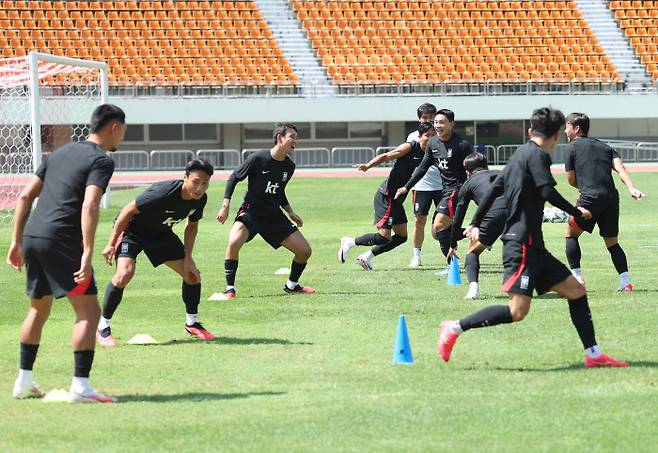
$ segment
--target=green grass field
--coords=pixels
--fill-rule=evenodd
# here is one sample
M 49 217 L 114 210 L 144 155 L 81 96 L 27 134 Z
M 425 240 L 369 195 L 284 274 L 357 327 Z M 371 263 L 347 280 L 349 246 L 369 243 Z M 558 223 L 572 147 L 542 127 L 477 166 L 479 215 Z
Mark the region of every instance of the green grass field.
M 5 291 L 0 308 L 0 451 L 70 450 L 127 451 L 447 451 L 655 451 L 658 440 L 657 254 L 658 182 L 657 174 L 634 174 L 635 184 L 649 196 L 641 202 L 632 201 L 623 188 L 621 242 L 627 253 L 636 292 L 617 295 L 618 278 L 598 233 L 582 237 L 583 265 L 599 342 L 605 352 L 633 362 L 631 369 L 584 369 L 582 347 L 570 320 L 566 302 L 550 295 L 535 300 L 527 320 L 518 324 L 471 331 L 460 338 L 448 365 L 436 356 L 436 327 L 441 320 L 458 318 L 486 305 L 503 303 L 500 243 L 482 257 L 481 301 L 462 301 L 467 286 L 449 287 L 432 273 L 440 268 L 438 243 L 426 240 L 423 269 L 409 270 L 410 243 L 376 259 L 377 270 L 365 273 L 351 261 L 341 266 L 335 258 L 340 236 L 372 232 L 372 194 L 382 178 L 329 179 L 295 178 L 288 188 L 288 198 L 306 223 L 302 230 L 315 250 L 301 283 L 314 286 L 318 292 L 309 296 L 283 295 L 284 276 L 273 275 L 278 268 L 289 267 L 291 256 L 286 250 L 274 251 L 259 237 L 243 248 L 237 280 L 239 299 L 229 302 L 207 302 L 208 295 L 224 288 L 223 257 L 229 226 L 214 221 L 224 184 L 214 183 L 194 254 L 203 276 L 201 321 L 220 338 L 207 344 L 183 336 L 184 307 L 180 299 L 180 280 L 167 268 L 152 269 L 145 257 L 139 258 L 137 272 L 113 321 L 113 331 L 121 344 L 114 350 L 97 350 L 92 377 L 93 386 L 120 398 L 120 405 L 76 405 L 13 400 L 10 394 L 18 363 L 18 330 L 26 311 L 24 276 L 5 267 L 0 282 Z M 43 389 L 68 388 L 73 365 L 69 339 L 74 313 L 62 299 L 55 304 L 35 366 L 35 378 Z M 96 276 L 101 296 L 113 269 L 103 264 L 100 253 L 120 206 L 133 199 L 139 190 L 113 192 L 113 208 L 104 212 L 97 236 Z M 398 315 L 405 314 L 416 364 L 396 367 L 390 363 Z M 563 224 L 544 224 L 548 248 L 564 261 Z M 160 345 L 132 346 L 125 343 L 136 333 L 148 333 L 160 341 Z M 9 228 L 1 227 L 0 254 L 6 255 L 10 234 Z M 560 189 L 573 200 L 576 194 L 559 175 Z M 243 183 L 232 207 L 233 216 L 245 187 Z

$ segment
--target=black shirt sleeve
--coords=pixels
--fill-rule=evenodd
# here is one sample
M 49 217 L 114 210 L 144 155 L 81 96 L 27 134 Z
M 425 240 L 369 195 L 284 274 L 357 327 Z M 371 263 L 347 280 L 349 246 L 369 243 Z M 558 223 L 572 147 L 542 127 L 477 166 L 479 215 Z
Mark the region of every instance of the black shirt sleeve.
M 239 182 L 247 178 L 251 173 L 255 167 L 255 163 L 257 158 L 257 153 L 255 153 L 250 156 L 241 164 L 236 168 L 228 178 L 224 194 L 224 199 L 229 199 L 231 198 L 237 184 Z
M 203 216 L 203 211 L 205 206 L 207 202 L 207 194 L 204 194 L 201 199 L 200 202 L 199 206 L 192 215 L 189 216 L 188 219 L 193 222 L 198 222 Z
M 504 193 L 504 175 L 500 174 L 494 181 L 491 186 L 484 199 L 480 203 L 476 212 L 470 224 L 478 228 L 484 216 L 493 204 L 496 198 Z
M 528 162 L 528 169 L 534 181 L 535 187 L 539 188 L 546 185 L 552 186 L 556 186 L 557 184 L 550 171 L 551 160 L 549 155 L 542 151 L 537 150 L 529 153 Z
M 455 247 L 457 243 L 457 238 L 460 234 L 463 221 L 471 199 L 472 195 L 469 188 L 468 180 L 461 188 L 458 194 L 458 200 L 451 230 L 451 247 Z
M 414 171 L 409 181 L 403 186 L 409 191 L 418 182 L 423 178 L 433 163 L 433 158 L 431 148 L 428 146 L 425 151 L 425 153 L 421 162 L 417 168 Z
M 113 160 L 106 156 L 102 156 L 104 157 L 96 159 L 92 165 L 90 172 L 87 178 L 86 185 L 94 185 L 100 187 L 105 192 L 113 173 L 115 165 Z
M 474 150 L 471 144 L 464 140 L 463 139 L 460 143 L 460 149 L 462 158 L 462 162 L 469 154 L 473 153 Z
M 571 144 L 568 149 L 568 153 L 566 158 L 565 161 L 565 170 L 568 171 L 575 171 L 575 147 Z

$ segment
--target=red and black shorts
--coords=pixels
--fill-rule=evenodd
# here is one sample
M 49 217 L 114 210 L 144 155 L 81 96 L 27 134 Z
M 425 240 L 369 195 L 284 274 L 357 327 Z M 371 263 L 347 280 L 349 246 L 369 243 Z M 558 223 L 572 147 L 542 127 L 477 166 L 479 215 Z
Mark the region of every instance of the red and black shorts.
M 418 215 L 427 216 L 433 203 L 435 207 L 438 207 L 442 198 L 443 194 L 442 190 L 427 191 L 423 191 L 413 190 L 413 209 L 414 215 Z
M 457 201 L 457 195 L 459 191 L 459 188 L 455 189 L 444 189 L 442 193 L 442 197 L 440 202 L 435 212 L 445 215 L 449 216 L 451 219 L 454 218 Z
M 91 295 L 97 295 L 97 290 L 94 275 L 84 283 L 78 285 L 74 280 L 74 273 L 80 269 L 82 254 L 82 246 L 80 242 L 72 243 L 45 238 L 24 236 L 22 244 L 27 279 L 26 290 L 28 296 L 32 299 L 39 299 L 46 296 L 52 296 L 59 298 L 66 296 Z
M 526 242 L 503 240 L 503 247 L 504 283 L 502 290 L 508 293 L 524 294 L 531 297 L 534 289 L 540 295 L 549 291 L 552 287 L 568 278 L 572 274 L 565 265 L 550 254 L 546 249 L 533 246 Z
M 577 219 L 572 216 L 569 217 L 569 222 L 572 227 L 592 233 L 595 225 L 598 225 L 599 231 L 601 237 L 617 237 L 619 232 L 619 216 L 620 214 L 618 193 L 609 197 L 590 200 L 579 197 L 576 203 L 576 207 L 582 207 L 588 210 L 593 214 L 591 220 L 585 220 L 581 218 Z
M 259 212 L 254 206 L 243 204 L 240 208 L 234 221 L 243 223 L 249 232 L 248 243 L 258 234 L 274 249 L 278 249 L 283 241 L 298 229 L 281 210 L 265 213 Z
M 161 234 L 155 237 L 145 238 L 129 231 L 124 231 L 116 243 L 115 258 L 128 257 L 136 261 L 137 257 L 143 250 L 154 268 L 168 261 L 177 261 L 185 258 L 185 252 L 183 243 L 177 235 L 172 231 Z
M 394 225 L 405 224 L 408 222 L 404 208 L 403 203 L 406 197 L 402 197 L 398 199 L 393 199 L 391 195 L 383 193 L 379 190 L 375 193 L 374 202 L 374 223 L 377 228 L 391 229 Z

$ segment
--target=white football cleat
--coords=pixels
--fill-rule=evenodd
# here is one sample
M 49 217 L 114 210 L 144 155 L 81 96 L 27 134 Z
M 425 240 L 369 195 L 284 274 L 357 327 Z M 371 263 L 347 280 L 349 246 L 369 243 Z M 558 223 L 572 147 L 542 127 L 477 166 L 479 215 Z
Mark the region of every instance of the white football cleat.
M 341 238 L 341 243 L 338 252 L 338 259 L 340 263 L 345 263 L 348 254 L 351 248 L 354 247 L 354 238 L 346 237 Z
M 113 403 L 117 402 L 117 399 L 98 392 L 92 388 L 89 388 L 81 392 L 73 391 L 72 388 L 69 392 L 69 403 Z
M 47 394 L 38 388 L 37 384 L 33 382 L 21 382 L 16 379 L 12 392 L 13 397 L 17 399 L 36 398 L 42 398 Z
M 411 267 L 420 267 L 421 265 L 421 257 L 415 256 L 413 256 L 408 266 Z
M 479 292 L 479 286 L 477 282 L 471 282 L 473 283 L 469 283 L 469 289 L 467 293 L 464 298 L 464 300 L 473 300 L 478 298 L 480 293 Z
M 435 276 L 445 276 L 449 274 L 450 272 L 450 267 L 448 264 L 445 268 L 439 271 L 434 273 Z
M 373 265 L 368 258 L 363 255 L 361 255 L 356 258 L 356 262 L 363 270 L 368 271 L 375 269 Z

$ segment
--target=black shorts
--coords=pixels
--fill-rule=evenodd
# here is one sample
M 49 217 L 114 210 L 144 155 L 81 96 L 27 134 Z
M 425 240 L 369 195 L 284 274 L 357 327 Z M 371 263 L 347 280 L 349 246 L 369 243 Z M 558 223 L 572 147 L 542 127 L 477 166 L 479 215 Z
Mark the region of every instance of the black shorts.
M 427 216 L 429 212 L 432 202 L 436 208 L 439 206 L 442 196 L 442 190 L 430 191 L 419 191 L 415 190 L 413 193 L 413 209 L 414 215 L 418 215 Z
M 455 189 L 444 189 L 442 192 L 442 197 L 436 211 L 438 213 L 449 216 L 452 220 L 454 217 L 457 201 L 457 195 L 459 191 L 459 188 Z
M 479 242 L 487 246 L 491 246 L 501 235 L 504 229 L 506 221 L 506 210 L 498 210 L 493 212 L 488 212 L 483 218 L 479 227 L 480 234 L 479 235 Z
M 146 255 L 153 266 L 156 267 L 168 261 L 173 261 L 180 260 L 185 258 L 185 253 L 184 246 L 179 237 L 173 231 L 165 234 L 161 234 L 153 238 L 145 238 L 129 231 L 124 231 L 116 243 L 115 258 L 128 257 L 136 260 L 137 257 L 143 250 Z
M 82 253 L 81 243 L 73 244 L 52 239 L 24 236 L 22 246 L 27 279 L 26 291 L 29 298 L 36 299 L 51 295 L 58 299 L 64 296 L 93 295 L 98 294 L 94 276 L 83 284 L 77 284 L 74 280 L 73 274 L 80 269 Z
M 251 241 L 258 233 L 268 243 L 275 249 L 279 248 L 282 242 L 298 229 L 286 216 L 281 210 L 271 213 L 261 214 L 253 207 L 249 205 L 242 205 L 239 210 L 234 221 L 243 223 L 250 233 L 247 242 Z
M 549 291 L 552 287 L 568 278 L 571 274 L 568 268 L 544 249 L 535 247 L 527 243 L 507 240 L 503 242 L 504 283 L 502 288 L 503 292 L 523 294 L 531 296 L 534 289 L 540 295 Z
M 391 229 L 393 225 L 406 224 L 407 220 L 406 213 L 404 209 L 403 203 L 406 197 L 402 197 L 398 199 L 393 199 L 390 195 L 385 194 L 378 190 L 375 194 L 374 199 L 374 223 L 377 228 Z
M 582 207 L 588 209 L 592 214 L 592 219 L 589 220 L 579 219 L 570 216 L 569 222 L 572 227 L 592 233 L 595 223 L 599 228 L 600 237 L 617 237 L 619 232 L 619 196 L 612 196 L 607 198 L 602 198 L 591 200 L 583 199 L 579 197 L 576 203 L 576 207 Z

